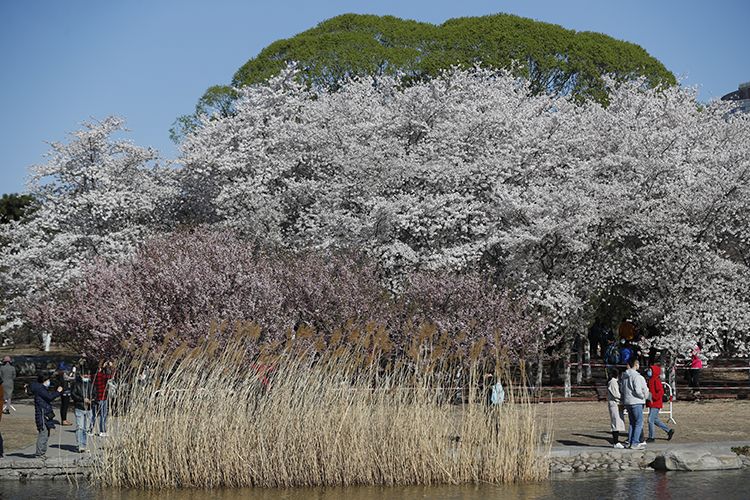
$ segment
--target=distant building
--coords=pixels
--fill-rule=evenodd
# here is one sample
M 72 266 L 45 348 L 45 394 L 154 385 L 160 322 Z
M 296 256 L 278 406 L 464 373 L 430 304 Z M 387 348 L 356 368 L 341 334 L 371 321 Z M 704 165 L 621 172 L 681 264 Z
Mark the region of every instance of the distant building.
M 738 106 L 736 111 L 750 112 L 750 81 L 739 85 L 738 90 L 727 94 L 722 97 L 720 100 L 736 102 Z

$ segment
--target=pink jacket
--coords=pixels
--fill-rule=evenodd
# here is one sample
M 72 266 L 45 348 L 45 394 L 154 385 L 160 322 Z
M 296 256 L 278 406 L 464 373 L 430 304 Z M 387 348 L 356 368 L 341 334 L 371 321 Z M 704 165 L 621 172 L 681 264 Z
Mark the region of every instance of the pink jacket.
M 703 368 L 703 364 L 702 361 L 699 356 L 701 351 L 699 347 L 696 346 L 693 350 L 691 354 L 691 369 L 699 369 Z

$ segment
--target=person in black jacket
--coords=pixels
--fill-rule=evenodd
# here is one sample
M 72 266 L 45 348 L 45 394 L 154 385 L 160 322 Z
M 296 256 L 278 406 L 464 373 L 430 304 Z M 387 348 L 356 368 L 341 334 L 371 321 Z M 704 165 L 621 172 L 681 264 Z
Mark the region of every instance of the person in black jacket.
M 63 387 L 63 391 L 61 395 L 60 416 L 61 424 L 64 426 L 70 426 L 71 424 L 68 420 L 68 410 L 70 409 L 71 397 L 71 392 L 72 386 L 75 380 L 75 374 L 76 368 L 68 365 L 64 362 L 59 362 L 58 369 L 57 384 Z
M 78 446 L 78 450 L 81 454 L 86 451 L 87 443 L 87 433 L 92 424 L 92 403 L 94 399 L 94 390 L 90 374 L 87 370 L 82 374 L 77 375 L 71 391 L 71 397 L 74 407 L 76 426 L 76 437 Z
M 56 393 L 49 390 L 50 382 L 50 377 L 44 373 L 37 376 L 37 382 L 30 384 L 30 392 L 34 396 L 35 412 L 35 421 L 38 434 L 36 448 L 36 457 L 41 458 L 45 456 L 47 449 L 48 440 L 51 429 L 55 429 L 54 414 L 51 402 L 61 394 L 63 389 L 61 386 L 57 388 Z

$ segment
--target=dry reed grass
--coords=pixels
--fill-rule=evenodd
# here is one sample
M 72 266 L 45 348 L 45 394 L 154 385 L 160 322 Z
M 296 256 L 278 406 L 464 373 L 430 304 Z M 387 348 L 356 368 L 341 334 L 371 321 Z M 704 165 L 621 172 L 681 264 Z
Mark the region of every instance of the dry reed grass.
M 233 337 L 221 347 L 213 340 L 195 348 L 183 347 L 169 354 L 146 344 L 118 374 L 121 384 L 114 406 L 119 416 L 104 448 L 98 451 L 94 476 L 102 485 L 154 489 L 160 488 L 277 487 L 355 485 L 422 485 L 490 482 L 495 483 L 542 480 L 548 475 L 547 449 L 540 446 L 534 408 L 527 394 L 507 390 L 505 405 L 491 408 L 482 403 L 479 368 L 472 369 L 467 402 L 455 405 L 440 387 L 450 383 L 440 361 L 408 360 L 376 363 L 376 342 L 365 342 L 369 349 L 339 347 L 316 353 L 313 340 L 303 352 L 287 346 L 273 354 L 262 354 L 250 363 L 245 354 L 253 334 Z M 268 385 L 262 383 L 267 367 L 273 367 Z

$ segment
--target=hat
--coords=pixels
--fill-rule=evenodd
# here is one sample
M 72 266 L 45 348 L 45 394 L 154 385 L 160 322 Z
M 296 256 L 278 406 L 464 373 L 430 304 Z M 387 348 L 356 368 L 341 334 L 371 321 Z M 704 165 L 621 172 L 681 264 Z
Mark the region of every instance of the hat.
M 5 362 L 10 363 L 11 361 L 11 357 L 7 355 L 3 358 L 3 362 Z

